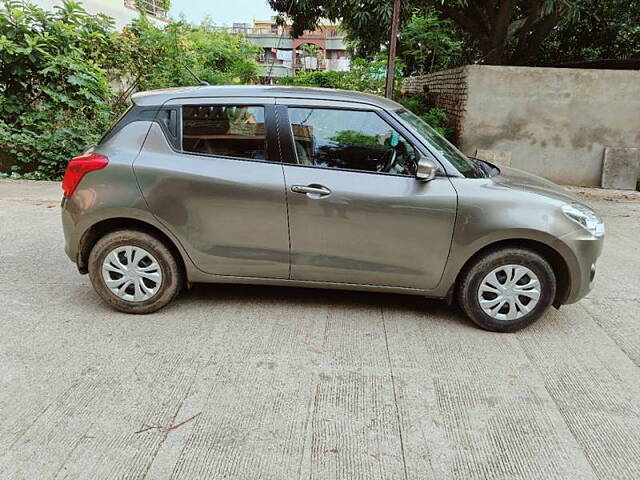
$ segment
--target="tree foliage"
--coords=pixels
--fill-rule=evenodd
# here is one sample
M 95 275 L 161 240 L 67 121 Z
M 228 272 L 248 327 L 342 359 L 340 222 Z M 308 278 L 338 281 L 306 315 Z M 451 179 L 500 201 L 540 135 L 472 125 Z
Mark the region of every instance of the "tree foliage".
M 385 90 L 385 74 L 387 65 L 385 60 L 380 58 L 372 61 L 357 59 L 353 60 L 351 71 L 299 71 L 296 76 L 288 77 L 282 77 L 278 80 L 280 84 L 288 85 L 353 90 L 375 94 L 379 95 L 383 95 Z M 403 65 L 399 60 L 396 65 L 396 88 L 400 87 L 401 77 L 401 73 Z
M 279 79 L 279 84 L 287 85 L 352 90 L 379 95 L 384 95 L 387 63 L 384 58 L 379 57 L 371 61 L 360 59 L 354 60 L 350 71 L 301 71 L 292 77 L 283 77 Z M 396 68 L 394 94 L 395 99 L 421 117 L 442 134 L 451 138 L 455 132 L 447 126 L 448 120 L 446 113 L 442 110 L 426 104 L 424 96 L 409 96 L 400 94 L 402 78 L 400 73 L 405 66 L 399 58 L 395 61 Z
M 535 63 L 540 65 L 589 60 L 638 58 L 640 54 L 640 0 L 579 0 L 577 4 L 578 15 L 568 21 L 564 21 L 551 33 L 534 60 Z
M 249 42 L 243 37 L 215 31 L 210 23 L 206 22 L 201 25 L 195 26 L 183 21 L 174 22 L 161 29 L 152 24 L 143 13 L 129 27 L 125 28 L 120 36 L 128 60 L 125 64 L 123 73 L 132 75 L 136 87 L 143 90 L 193 84 L 194 78 L 189 69 L 199 78 L 211 84 L 239 84 L 256 81 L 260 68 L 255 60 L 261 51 L 259 46 Z
M 150 23 L 144 14 L 121 32 L 115 32 L 110 17 L 88 14 L 77 1 L 67 0 L 49 12 L 27 2 L 12 0 L 3 0 L 0 4 L 0 166 L 5 172 L 10 165 L 16 174 L 45 179 L 60 178 L 68 160 L 94 143 L 124 107 L 124 98 L 134 90 L 189 85 L 195 84 L 195 80 L 185 67 L 186 64 L 201 78 L 212 84 L 244 83 L 257 80 L 258 67 L 255 59 L 261 48 L 241 38 L 215 32 L 209 24 L 195 26 L 176 21 L 163 30 Z M 125 92 L 114 86 L 124 83 Z
M 465 60 L 480 63 L 495 64 L 532 65 L 540 58 L 545 41 L 553 39 L 563 26 L 568 26 L 556 40 L 558 45 L 570 45 L 573 41 L 582 53 L 588 54 L 592 45 L 601 45 L 594 50 L 606 52 L 608 56 L 618 57 L 632 49 L 637 43 L 637 17 L 625 18 L 624 12 L 634 8 L 637 12 L 637 0 L 626 1 L 618 0 L 403 0 L 401 12 L 401 26 L 409 25 L 415 17 L 429 19 L 436 11 L 440 19 L 451 21 L 462 34 L 469 57 Z M 306 29 L 313 29 L 321 17 L 336 21 L 340 20 L 357 53 L 367 56 L 373 55 L 387 42 L 390 29 L 392 2 L 387 0 L 269 0 L 270 5 L 283 16 L 288 14 L 293 20 L 293 33 L 298 36 Z M 599 24 L 597 31 L 605 34 L 605 38 L 615 37 L 619 43 L 606 51 L 604 40 L 586 29 L 573 38 L 573 31 L 585 15 L 592 18 L 585 25 Z M 623 14 L 615 19 L 615 11 Z M 404 40 L 401 34 L 400 40 L 401 46 Z M 452 38 L 460 40 L 455 33 Z
M 425 15 L 416 11 L 406 25 L 404 25 L 400 33 L 399 49 L 398 54 L 407 66 L 405 75 L 417 75 L 450 68 L 457 66 L 462 62 L 463 42 L 450 20 L 442 20 L 434 10 L 430 10 Z
M 17 163 L 18 171 L 34 171 L 35 178 L 53 178 L 59 176 L 70 155 L 79 153 L 105 129 L 110 119 L 109 104 L 113 97 L 109 84 L 107 70 L 111 61 L 105 53 L 114 47 L 114 39 L 110 32 L 113 23 L 102 15 L 89 15 L 74 2 L 67 1 L 50 13 L 34 6 L 18 1 L 5 1 L 0 16 L 0 154 L 6 163 Z

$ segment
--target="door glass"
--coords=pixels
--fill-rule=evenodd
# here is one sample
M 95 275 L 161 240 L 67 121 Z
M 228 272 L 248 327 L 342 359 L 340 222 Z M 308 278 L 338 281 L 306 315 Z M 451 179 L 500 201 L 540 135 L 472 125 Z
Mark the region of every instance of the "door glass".
M 264 107 L 256 106 L 195 105 L 183 107 L 183 149 L 188 152 L 193 152 L 218 156 L 245 158 L 257 160 L 265 160 L 266 144 L 266 133 L 264 115 Z
M 388 124 L 374 112 L 326 109 L 322 108 L 293 108 L 288 109 L 299 164 L 314 166 L 404 175 L 414 175 L 417 155 L 413 147 Z

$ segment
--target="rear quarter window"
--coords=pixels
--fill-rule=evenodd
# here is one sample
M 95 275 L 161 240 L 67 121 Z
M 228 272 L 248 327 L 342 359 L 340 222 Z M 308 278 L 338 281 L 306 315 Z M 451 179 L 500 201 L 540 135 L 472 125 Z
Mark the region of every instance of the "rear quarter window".
M 182 121 L 183 129 L 182 142 L 184 151 L 215 156 L 220 156 L 258 160 L 266 160 L 266 140 L 265 111 L 264 106 L 232 105 L 185 105 L 182 109 Z
M 100 140 L 98 144 L 102 144 L 106 142 L 121 130 L 129 124 L 137 121 L 156 122 L 162 129 L 169 144 L 175 149 L 179 149 L 178 122 L 178 107 L 143 106 L 132 105 L 113 125 L 103 136 Z

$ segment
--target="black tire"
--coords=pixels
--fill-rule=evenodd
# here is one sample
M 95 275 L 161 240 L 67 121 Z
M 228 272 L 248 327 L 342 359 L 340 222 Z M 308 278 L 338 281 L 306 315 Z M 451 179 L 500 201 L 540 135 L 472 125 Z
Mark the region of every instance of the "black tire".
M 458 302 L 465 313 L 475 324 L 484 329 L 495 332 L 513 332 L 529 326 L 543 315 L 551 305 L 555 297 L 557 284 L 555 274 L 549 262 L 536 252 L 525 248 L 503 248 L 490 252 L 474 261 L 463 269 L 457 291 Z M 540 283 L 540 295 L 537 305 L 529 312 L 519 318 L 510 320 L 499 320 L 487 314 L 480 305 L 478 295 L 481 284 L 485 277 L 495 269 L 507 265 L 515 265 L 527 267 L 537 276 Z
M 135 230 L 122 230 L 110 233 L 99 239 L 93 247 L 90 254 L 88 265 L 89 276 L 95 291 L 102 299 L 114 308 L 125 313 L 140 314 L 152 313 L 164 307 L 176 297 L 180 290 L 184 279 L 182 271 L 174 256 L 165 244 L 150 234 Z M 162 280 L 156 293 L 146 300 L 134 302 L 119 297 L 111 291 L 105 282 L 102 273 L 102 265 L 107 255 L 116 248 L 127 245 L 142 248 L 155 258 L 160 268 L 162 275 Z

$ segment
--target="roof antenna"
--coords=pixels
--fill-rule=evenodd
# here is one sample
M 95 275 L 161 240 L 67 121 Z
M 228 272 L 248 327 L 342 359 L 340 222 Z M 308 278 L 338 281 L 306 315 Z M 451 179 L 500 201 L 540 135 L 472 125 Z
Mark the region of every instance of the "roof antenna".
M 200 79 L 188 66 L 189 65 L 184 64 L 184 66 L 187 70 L 198 82 L 200 86 L 207 86 L 211 85 L 209 83 L 205 81 Z

